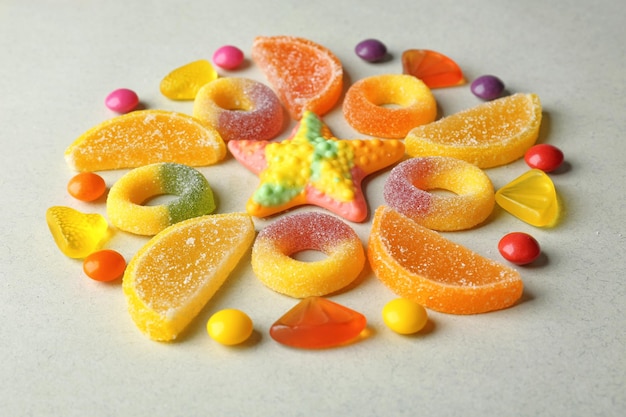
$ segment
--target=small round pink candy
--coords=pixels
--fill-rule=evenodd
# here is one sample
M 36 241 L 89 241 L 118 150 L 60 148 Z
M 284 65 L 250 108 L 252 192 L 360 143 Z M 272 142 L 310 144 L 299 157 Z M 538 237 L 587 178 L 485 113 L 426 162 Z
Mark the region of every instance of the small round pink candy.
M 242 51 L 238 48 L 230 45 L 225 45 L 216 50 L 213 56 L 213 60 L 214 64 L 222 68 L 229 70 L 235 69 L 241 65 L 244 59 L 244 55 Z
M 109 109 L 114 111 L 118 113 L 127 113 L 133 110 L 137 107 L 139 103 L 139 99 L 136 93 L 129 89 L 122 88 L 113 91 L 107 96 L 105 100 L 105 104 Z

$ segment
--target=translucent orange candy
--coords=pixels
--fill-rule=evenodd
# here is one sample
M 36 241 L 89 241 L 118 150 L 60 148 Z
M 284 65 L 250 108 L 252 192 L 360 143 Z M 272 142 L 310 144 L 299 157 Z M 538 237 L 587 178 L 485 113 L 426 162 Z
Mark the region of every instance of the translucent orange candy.
M 289 36 L 275 36 L 271 37 L 257 37 L 254 41 L 252 49 L 252 58 L 259 67 L 276 91 L 280 99 L 294 120 L 300 120 L 304 111 L 309 110 L 321 116 L 331 110 L 341 96 L 343 81 L 343 69 L 340 61 L 330 50 L 323 46 L 306 39 Z
M 473 314 L 502 309 L 512 305 L 522 296 L 523 284 L 518 272 L 450 241 L 439 234 L 426 228 L 388 207 L 382 206 L 376 210 L 368 245 L 368 258 L 373 271 L 379 279 L 397 295 L 437 311 L 454 314 Z
M 462 84 L 465 82 L 463 74 L 459 66 L 453 60 L 438 52 L 430 50 L 420 49 L 412 49 L 403 52 L 402 57 L 403 70 L 404 74 L 412 75 L 420 79 L 430 88 L 437 88 L 454 86 Z

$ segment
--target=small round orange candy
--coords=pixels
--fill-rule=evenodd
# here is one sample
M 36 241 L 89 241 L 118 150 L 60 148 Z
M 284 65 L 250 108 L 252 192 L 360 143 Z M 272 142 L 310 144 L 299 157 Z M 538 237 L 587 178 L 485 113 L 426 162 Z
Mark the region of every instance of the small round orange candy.
M 102 177 L 92 172 L 83 172 L 76 175 L 70 179 L 67 185 L 67 189 L 70 195 L 79 200 L 88 202 L 96 200 L 104 194 L 106 190 L 106 183 Z
M 83 269 L 86 275 L 96 281 L 107 282 L 114 281 L 122 276 L 126 267 L 126 262 L 123 256 L 116 251 L 108 249 L 98 251 L 94 252 L 86 257 L 83 262 Z

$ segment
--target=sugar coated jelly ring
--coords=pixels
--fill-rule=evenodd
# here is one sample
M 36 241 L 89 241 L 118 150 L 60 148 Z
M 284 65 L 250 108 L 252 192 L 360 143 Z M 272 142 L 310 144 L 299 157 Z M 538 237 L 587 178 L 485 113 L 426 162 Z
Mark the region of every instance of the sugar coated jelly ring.
M 269 87 L 261 83 L 247 78 L 231 77 L 225 77 L 213 81 L 202 87 L 196 96 L 193 109 L 193 116 L 212 125 L 220 134 L 225 141 L 234 140 L 269 140 L 276 136 L 281 130 L 283 126 L 283 109 L 277 96 Z
M 494 188 L 488 176 L 478 167 L 462 160 L 448 157 L 424 157 L 409 159 L 394 167 L 385 183 L 383 193 L 386 204 L 428 229 L 443 231 L 451 231 L 468 229 L 484 221 L 491 213 L 495 204 Z M 434 189 L 450 190 L 454 195 L 428 192 Z
M 183 220 L 211 213 L 215 208 L 215 204 L 212 191 L 206 178 L 197 170 L 185 165 L 173 163 L 156 163 L 131 170 L 116 182 L 110 190 L 107 200 L 107 214 L 112 224 L 122 230 L 141 235 L 154 235 L 169 226 Z M 163 194 L 175 195 L 177 198 L 165 204 L 149 206 L 141 205 L 151 198 Z
M 303 298 L 311 296 L 322 296 L 337 291 L 351 283 L 359 274 L 364 266 L 365 256 L 362 243 L 354 230 L 345 223 L 331 215 L 314 212 L 309 212 L 283 217 L 265 228 L 259 233 L 252 249 L 252 267 L 258 278 L 267 286 L 277 292 L 296 298 Z M 317 250 L 328 256 L 322 260 L 310 262 L 299 261 L 289 256 L 305 250 Z
M 343 112 L 347 122 L 356 130 L 365 134 L 386 138 L 404 138 L 409 131 L 417 126 L 429 123 L 435 120 L 437 113 L 436 100 L 428 87 L 420 80 L 410 75 L 392 74 L 386 74 L 369 77 L 356 82 L 350 88 L 346 94 L 343 106 Z M 384 107 L 393 104 L 401 107 Z

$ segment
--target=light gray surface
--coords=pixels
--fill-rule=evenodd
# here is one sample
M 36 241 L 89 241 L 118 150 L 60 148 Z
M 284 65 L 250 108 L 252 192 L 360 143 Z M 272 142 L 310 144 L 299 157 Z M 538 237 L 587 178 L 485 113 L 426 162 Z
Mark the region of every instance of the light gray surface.
M 619 1 L 598 1 L 584 5 L 577 1 L 317 1 L 313 3 L 268 1 L 169 1 L 0 1 L 0 196 L 0 318 L 0 414 L 8 416 L 150 415 L 155 416 L 231 415 L 260 416 L 292 415 L 313 416 L 487 416 L 491 415 L 618 416 L 626 409 L 624 258 L 625 209 L 623 178 L 626 156 L 624 110 L 626 105 L 624 5 Z M 552 176 L 565 208 L 560 224 L 552 229 L 536 229 L 497 209 L 484 227 L 445 236 L 498 261 L 497 242 L 503 234 L 515 230 L 530 232 L 540 241 L 546 256 L 535 266 L 520 268 L 526 287 L 522 303 L 508 310 L 478 316 L 453 316 L 431 312 L 430 332 L 414 337 L 400 337 L 386 328 L 379 317 L 382 306 L 395 296 L 367 271 L 357 287 L 332 298 L 367 315 L 371 337 L 353 346 L 323 351 L 290 350 L 272 341 L 267 332 L 272 323 L 296 302 L 267 290 L 253 275 L 247 258 L 176 344 L 158 344 L 143 337 L 130 320 L 119 284 L 101 285 L 83 277 L 80 262 L 66 258 L 56 248 L 45 224 L 45 208 L 56 204 L 104 213 L 104 204 L 90 205 L 70 199 L 64 188 L 72 173 L 63 160 L 63 150 L 84 131 L 113 115 L 102 104 L 107 93 L 120 86 L 134 89 L 147 107 L 191 112 L 191 103 L 170 102 L 158 90 L 160 79 L 175 67 L 200 58 L 210 59 L 214 50 L 224 44 L 239 45 L 248 55 L 255 35 L 299 35 L 326 45 L 336 53 L 352 81 L 374 74 L 401 72 L 400 53 L 409 48 L 435 49 L 457 60 L 469 80 L 488 72 L 500 76 L 511 92 L 534 92 L 540 95 L 545 112 L 540 140 L 560 147 L 566 154 L 566 169 Z M 241 211 L 258 179 L 232 160 L 203 169 L 219 199 L 218 212 Z M 241 308 L 254 318 L 256 333 L 248 345 L 233 349 L 217 345 L 205 335 L 204 324 L 212 313 L 225 307 Z M 443 115 L 480 103 L 465 86 L 434 91 Z M 373 65 L 357 59 L 352 48 L 369 36 L 385 41 L 393 57 L 389 62 Z M 497 189 L 528 169 L 522 160 L 487 172 Z M 119 232 L 108 244 L 130 258 L 145 240 Z M 372 176 L 364 185 L 371 210 L 381 203 L 385 173 Z M 363 137 L 345 124 L 339 106 L 325 119 L 338 137 Z M 265 80 L 254 64 L 232 75 Z M 371 223 L 352 225 L 366 243 Z M 102 173 L 109 186 L 126 171 Z M 257 220 L 258 231 L 266 222 Z

